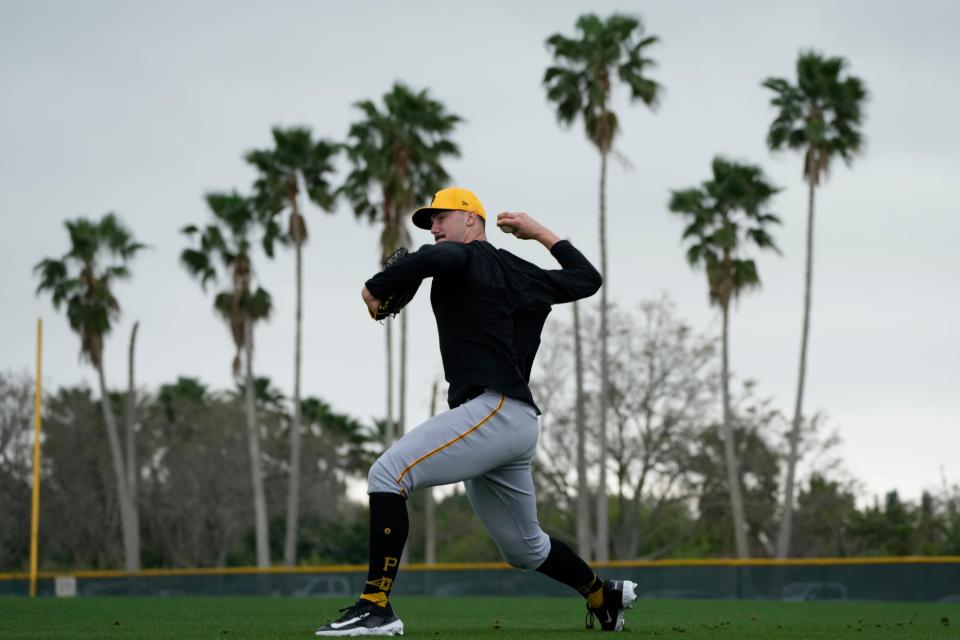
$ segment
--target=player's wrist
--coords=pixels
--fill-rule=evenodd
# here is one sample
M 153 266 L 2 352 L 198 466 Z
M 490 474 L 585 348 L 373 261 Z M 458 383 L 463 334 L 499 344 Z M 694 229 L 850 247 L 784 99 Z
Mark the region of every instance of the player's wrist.
M 556 234 L 543 226 L 536 235 L 535 237 L 546 249 L 551 250 L 553 247 L 560 239 Z

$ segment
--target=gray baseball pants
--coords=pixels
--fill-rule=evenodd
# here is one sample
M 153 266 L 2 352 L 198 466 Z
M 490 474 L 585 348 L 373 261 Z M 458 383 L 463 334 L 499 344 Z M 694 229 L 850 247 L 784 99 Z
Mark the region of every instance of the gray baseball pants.
M 539 433 L 537 413 L 530 405 L 495 392 L 487 392 L 462 405 L 431 418 L 396 441 L 372 466 L 368 475 L 368 493 L 384 492 L 408 495 L 421 488 L 463 481 L 472 507 L 495 542 L 505 560 L 514 567 L 531 570 L 539 567 L 550 552 L 550 540 L 538 523 L 531 467 Z

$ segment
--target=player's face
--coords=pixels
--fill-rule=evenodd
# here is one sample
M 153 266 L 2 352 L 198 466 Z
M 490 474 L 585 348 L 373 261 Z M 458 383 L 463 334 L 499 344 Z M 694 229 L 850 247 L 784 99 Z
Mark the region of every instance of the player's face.
M 451 211 L 436 212 L 432 217 L 432 225 L 430 230 L 434 237 L 436 243 L 447 241 L 464 242 L 467 234 L 467 226 L 466 222 L 469 214 L 462 211 Z

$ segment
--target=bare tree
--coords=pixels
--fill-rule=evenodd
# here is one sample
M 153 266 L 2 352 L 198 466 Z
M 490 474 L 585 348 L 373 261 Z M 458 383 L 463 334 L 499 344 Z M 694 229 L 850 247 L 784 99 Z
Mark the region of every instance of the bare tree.
M 0 372 L 0 511 L 3 515 L 4 526 L 0 527 L 0 567 L 20 567 L 28 556 L 30 512 L 29 498 L 31 485 L 32 452 L 33 382 L 27 374 L 14 375 Z
M 709 338 L 697 335 L 676 316 L 672 304 L 666 299 L 643 303 L 636 314 L 610 309 L 609 408 L 613 430 L 609 455 L 617 479 L 617 517 L 612 539 L 615 558 L 634 558 L 641 545 L 657 525 L 657 514 L 673 505 L 690 501 L 687 463 L 709 418 L 710 406 L 717 393 L 716 351 Z M 575 428 L 578 409 L 583 411 L 590 431 L 597 431 L 601 375 L 597 365 L 586 369 L 583 399 L 578 402 L 570 381 L 575 357 L 567 348 L 569 328 L 562 326 L 548 334 L 543 347 L 535 388 L 537 400 L 544 412 L 540 455 L 536 467 L 539 491 L 552 503 L 562 507 L 580 492 L 580 478 L 573 472 L 580 448 Z M 585 316 L 585 361 L 599 363 L 600 338 L 592 328 L 597 322 L 596 314 Z M 599 451 L 594 446 L 583 452 L 587 458 L 599 459 Z
M 611 408 L 614 420 L 615 433 L 610 454 L 616 471 L 618 516 L 612 542 L 616 558 L 635 558 L 640 541 L 652 530 L 662 509 L 689 498 L 688 461 L 698 442 L 716 392 L 715 349 L 708 337 L 695 335 L 689 327 L 677 319 L 671 304 L 662 300 L 643 303 L 636 319 L 621 313 L 615 315 L 612 336 L 616 350 L 611 361 Z M 646 514 L 641 514 L 641 506 L 646 506 Z

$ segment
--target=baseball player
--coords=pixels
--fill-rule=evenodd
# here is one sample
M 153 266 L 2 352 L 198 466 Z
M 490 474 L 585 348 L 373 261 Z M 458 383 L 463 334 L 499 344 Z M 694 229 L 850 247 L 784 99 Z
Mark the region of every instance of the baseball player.
M 592 296 L 601 287 L 601 276 L 576 248 L 525 213 L 500 213 L 496 224 L 518 238 L 539 241 L 561 265 L 559 270 L 544 270 L 488 243 L 485 233 L 486 213 L 478 198 L 469 190 L 451 187 L 437 193 L 430 207 L 418 209 L 413 215 L 414 226 L 430 231 L 436 242 L 403 257 L 366 282 L 361 294 L 372 315 L 397 291 L 416 289 L 423 279 L 432 277 L 431 302 L 436 319 L 450 410 L 432 418 L 400 438 L 374 464 L 367 475 L 370 510 L 370 551 L 368 576 L 361 596 L 339 619 L 316 630 L 316 636 L 402 635 L 403 624 L 388 601 L 408 532 L 407 496 L 421 488 L 463 481 L 471 505 L 509 564 L 523 570 L 536 570 L 577 590 L 586 600 L 589 628 L 597 618 L 603 630 L 621 630 L 624 612 L 636 599 L 634 582 L 602 580 L 568 545 L 544 533 L 538 523 L 531 466 L 537 444 L 539 411 L 527 385 L 543 327 L 552 305 Z

